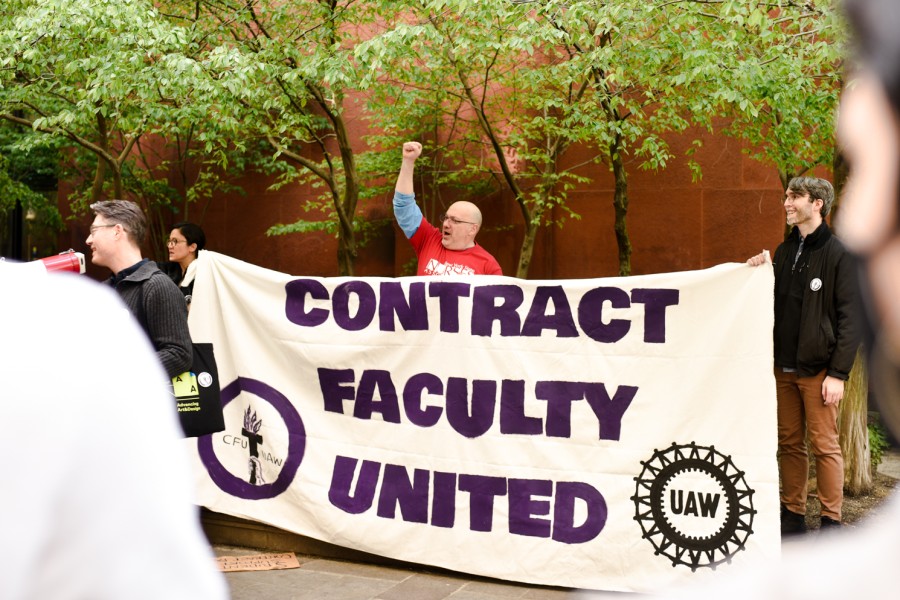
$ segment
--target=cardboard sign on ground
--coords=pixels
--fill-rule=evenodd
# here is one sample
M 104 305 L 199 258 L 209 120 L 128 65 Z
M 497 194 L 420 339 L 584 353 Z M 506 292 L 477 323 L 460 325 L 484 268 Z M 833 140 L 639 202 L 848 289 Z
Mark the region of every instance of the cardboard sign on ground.
M 275 570 L 297 568 L 301 567 L 295 553 L 269 553 L 267 554 L 262 554 L 238 556 L 220 556 L 215 559 L 221 572 L 226 572 Z

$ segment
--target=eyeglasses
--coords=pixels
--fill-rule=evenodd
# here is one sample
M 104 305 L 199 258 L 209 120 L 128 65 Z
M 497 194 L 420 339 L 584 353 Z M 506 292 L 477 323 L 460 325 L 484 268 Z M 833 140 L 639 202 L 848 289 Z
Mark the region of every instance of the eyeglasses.
M 464 221 L 448 215 L 445 213 L 439 216 L 440 223 L 442 223 L 448 220 L 454 225 L 463 224 L 476 224 L 473 222 Z
M 95 235 L 98 229 L 105 228 L 114 227 L 118 224 L 103 224 L 99 225 L 93 225 L 89 228 L 90 234 L 91 236 Z
M 169 239 L 165 244 L 169 247 L 174 247 L 178 245 L 179 243 L 183 243 L 187 244 L 187 240 L 186 240 Z

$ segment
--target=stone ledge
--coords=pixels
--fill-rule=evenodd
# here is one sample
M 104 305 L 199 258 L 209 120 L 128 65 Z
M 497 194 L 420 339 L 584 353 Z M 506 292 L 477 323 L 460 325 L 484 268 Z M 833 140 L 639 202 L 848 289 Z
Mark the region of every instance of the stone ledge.
M 200 512 L 202 526 L 210 544 L 242 547 L 270 551 L 293 552 L 304 555 L 403 568 L 421 568 L 420 566 L 324 542 L 273 527 L 269 525 L 216 512 L 201 507 Z

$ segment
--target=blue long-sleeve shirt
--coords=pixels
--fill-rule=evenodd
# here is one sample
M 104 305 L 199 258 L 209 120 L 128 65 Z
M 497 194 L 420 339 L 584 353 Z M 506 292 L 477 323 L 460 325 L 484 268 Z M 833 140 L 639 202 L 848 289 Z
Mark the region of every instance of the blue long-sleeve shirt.
M 395 217 L 401 229 L 409 240 L 415 234 L 422 222 L 423 214 L 416 202 L 414 194 L 407 194 L 395 191 L 393 202 L 393 206 Z

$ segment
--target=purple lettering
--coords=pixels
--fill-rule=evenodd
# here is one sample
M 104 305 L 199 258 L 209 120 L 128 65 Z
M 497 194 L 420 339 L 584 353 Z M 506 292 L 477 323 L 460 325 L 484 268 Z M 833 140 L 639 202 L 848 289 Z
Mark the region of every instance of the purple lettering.
M 540 435 L 543 430 L 543 424 L 540 418 L 525 415 L 524 401 L 525 393 L 525 380 L 503 380 L 501 386 L 500 423 L 500 431 L 504 434 Z
M 568 299 L 562 286 L 540 286 L 536 288 L 533 300 L 520 335 L 539 337 L 544 329 L 551 329 L 556 330 L 556 337 L 578 337 L 578 332 L 572 314 Z M 546 313 L 549 301 L 554 303 L 555 312 L 550 314 Z
M 350 514 L 361 514 L 372 506 L 375 490 L 381 467 L 380 463 L 369 461 L 363 461 L 356 487 L 356 493 L 352 496 L 350 491 L 358 459 L 336 456 L 332 480 L 329 492 L 329 501 L 336 507 Z
M 395 509 L 399 505 L 403 521 L 418 523 L 427 523 L 430 472 L 419 468 L 414 470 L 414 481 L 410 481 L 406 468 L 399 465 L 385 464 L 378 504 L 377 515 L 384 518 L 395 518 Z
M 553 437 L 569 438 L 571 434 L 571 408 L 572 402 L 580 400 L 584 397 L 586 383 L 580 382 L 550 381 L 538 381 L 535 386 L 535 398 L 547 401 L 546 436 Z
M 603 322 L 603 311 L 604 303 L 608 302 L 612 308 L 630 308 L 630 301 L 627 293 L 619 288 L 609 287 L 599 287 L 586 292 L 579 303 L 578 312 L 578 320 L 584 333 L 594 340 L 605 343 L 613 343 L 622 339 L 628 332 L 630 328 L 630 321 L 619 319 L 611 319 L 608 324 Z
M 429 286 L 429 296 L 438 298 L 440 309 L 440 331 L 450 333 L 455 333 L 459 332 L 459 299 L 463 297 L 468 297 L 471 292 L 471 285 L 466 283 L 452 282 L 432 282 Z
M 619 386 L 611 399 L 603 383 L 586 383 L 585 388 L 585 397 L 598 418 L 600 424 L 599 439 L 604 440 L 619 440 L 621 433 L 621 423 L 622 417 L 636 395 L 638 388 L 633 386 Z
M 326 321 L 329 313 L 326 309 L 316 308 L 305 311 L 305 302 L 307 294 L 315 300 L 329 300 L 328 292 L 325 286 L 319 281 L 311 279 L 298 279 L 288 282 L 285 286 L 286 297 L 285 304 L 285 314 L 287 319 L 293 323 L 301 326 L 312 327 L 320 325 Z
M 340 284 L 335 288 L 332 300 L 332 307 L 334 319 L 337 325 L 346 331 L 358 331 L 367 327 L 373 320 L 377 304 L 375 292 L 369 284 L 363 281 L 355 280 Z M 350 314 L 351 296 L 356 296 L 358 300 L 355 315 Z
M 446 528 L 452 528 L 455 522 L 457 477 L 455 473 L 435 472 L 433 485 L 434 491 L 432 505 L 432 516 L 431 525 Z
M 436 327 L 443 333 L 461 333 L 460 320 L 470 314 L 470 333 L 475 336 L 542 337 L 547 329 L 558 338 L 573 338 L 582 333 L 600 343 L 616 343 L 630 333 L 633 319 L 610 317 L 618 310 L 625 310 L 642 303 L 644 311 L 644 343 L 666 343 L 667 309 L 680 303 L 679 289 L 634 288 L 631 292 L 615 287 L 604 286 L 589 290 L 581 296 L 575 315 L 564 286 L 535 286 L 524 320 L 519 313 L 525 301 L 525 289 L 511 284 L 475 286 L 467 283 L 413 281 L 405 288 L 402 281 L 380 281 L 377 291 L 366 280 L 350 280 L 336 285 L 329 298 L 329 290 L 321 281 L 314 279 L 297 279 L 286 283 L 285 315 L 292 323 L 305 327 L 321 326 L 331 316 L 336 326 L 347 331 L 359 331 L 371 326 L 377 314 L 379 331 L 427 331 Z M 438 324 L 429 318 L 429 298 L 438 298 Z M 315 308 L 307 305 L 314 301 L 330 302 L 329 308 Z
M 515 534 L 546 538 L 551 536 L 551 523 L 549 519 L 537 518 L 539 516 L 550 514 L 550 504 L 549 499 L 552 495 L 553 489 L 553 481 L 545 480 L 511 479 L 508 482 L 509 504 L 509 532 Z M 548 498 L 540 500 L 533 499 L 536 495 Z
M 385 422 L 400 423 L 400 411 L 397 393 L 389 372 L 382 370 L 365 370 L 361 377 L 353 414 L 357 419 L 371 419 L 373 412 L 380 412 Z M 375 400 L 377 388 L 380 400 Z
M 526 380 L 488 380 L 451 377 L 444 381 L 433 373 L 419 373 L 410 377 L 403 388 L 402 409 L 398 391 L 389 371 L 372 369 L 363 370 L 357 387 L 353 369 L 317 368 L 324 410 L 340 414 L 351 414 L 356 419 L 369 420 L 378 412 L 384 422 L 401 424 L 404 415 L 411 424 L 424 428 L 436 426 L 444 415 L 450 427 L 464 437 L 475 438 L 485 435 L 497 422 L 501 435 L 545 435 L 549 437 L 568 438 L 572 436 L 573 403 L 585 399 L 598 419 L 600 440 L 620 440 L 622 418 L 636 396 L 638 388 L 634 386 L 618 386 L 611 397 L 604 382 L 536 381 L 533 399 L 546 402 L 546 414 L 539 416 L 526 415 Z M 347 399 L 354 402 L 353 411 L 345 412 L 344 403 Z M 434 402 L 426 405 L 426 396 L 434 396 Z M 499 386 L 499 411 L 497 411 Z
M 608 511 L 606 502 L 601 493 L 589 484 L 581 482 L 557 482 L 556 487 L 556 495 L 554 509 L 552 538 L 556 541 L 569 544 L 584 543 L 596 537 L 604 527 L 607 519 Z M 576 526 L 574 522 L 575 512 L 575 501 L 581 499 L 587 506 L 587 513 L 585 521 L 580 525 Z
M 500 321 L 500 336 L 519 336 L 521 328 L 520 317 L 516 311 L 524 299 L 524 292 L 520 287 L 512 285 L 489 285 L 477 287 L 474 292 L 473 301 L 471 330 L 473 335 L 492 336 L 493 321 Z M 501 300 L 499 305 L 494 301 Z
M 631 296 L 632 302 L 645 304 L 644 333 L 644 343 L 666 343 L 666 307 L 679 304 L 679 289 L 633 289 Z
M 395 331 L 395 314 L 404 331 L 428 330 L 428 313 L 427 313 L 424 282 L 414 282 L 409 285 L 409 301 L 403 293 L 401 282 L 382 282 L 380 288 L 380 302 L 378 306 L 379 318 L 379 327 L 381 331 Z
M 568 544 L 584 543 L 596 537 L 605 526 L 608 511 L 604 496 L 590 484 L 579 482 L 554 482 L 550 480 L 508 478 L 493 476 L 432 471 L 395 464 L 383 464 L 337 455 L 328 496 L 332 505 L 350 514 L 360 514 L 372 509 L 376 490 L 378 494 L 376 513 L 379 518 L 393 519 L 445 528 L 454 528 L 458 493 L 468 493 L 469 531 L 492 532 L 496 499 L 505 495 L 509 534 L 545 538 Z M 582 522 L 576 523 L 577 515 L 584 515 Z
M 443 383 L 437 376 L 429 373 L 421 373 L 411 377 L 404 388 L 403 395 L 403 403 L 406 414 L 411 423 L 423 428 L 434 426 L 438 421 L 443 413 L 443 409 L 437 405 L 423 406 L 422 401 L 423 392 L 434 394 L 443 394 Z
M 470 530 L 488 532 L 492 530 L 493 505 L 495 496 L 502 496 L 507 494 L 507 483 L 506 478 L 475 475 L 461 474 L 459 478 L 459 490 L 470 494 Z
M 322 392 L 325 410 L 331 412 L 343 414 L 343 400 L 353 400 L 355 397 L 355 389 L 351 386 L 341 385 L 355 382 L 355 375 L 352 369 L 339 369 L 317 368 L 320 387 Z
M 447 383 L 446 406 L 447 419 L 452 428 L 463 436 L 470 438 L 476 438 L 487 432 L 493 423 L 495 410 L 497 385 L 497 381 L 479 380 L 472 380 L 471 414 L 469 410 L 467 379 L 452 376 Z

